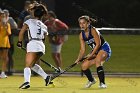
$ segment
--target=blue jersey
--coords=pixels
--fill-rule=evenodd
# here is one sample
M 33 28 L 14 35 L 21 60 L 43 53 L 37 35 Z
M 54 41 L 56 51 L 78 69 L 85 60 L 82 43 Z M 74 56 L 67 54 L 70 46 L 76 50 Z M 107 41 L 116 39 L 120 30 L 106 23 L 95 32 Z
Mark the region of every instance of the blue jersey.
M 93 49 L 94 49 L 94 48 L 96 45 L 94 38 L 95 37 L 91 34 L 91 30 L 92 26 L 90 25 L 88 29 L 89 29 L 89 34 L 87 38 L 84 31 L 82 31 L 82 35 L 83 39 L 87 44 L 87 45 Z M 103 37 L 102 36 L 98 30 L 97 32 L 100 36 L 101 42 L 101 47 L 105 42 L 105 41 Z M 100 48 L 99 47 L 99 49 L 100 49 Z
M 96 45 L 94 38 L 95 37 L 91 34 L 91 30 L 92 26 L 90 24 L 89 29 L 89 34 L 87 38 L 84 31 L 82 31 L 82 35 L 83 39 L 88 45 L 88 46 L 92 48 L 92 51 Z M 104 50 L 108 55 L 108 57 L 106 59 L 107 62 L 108 60 L 111 56 L 111 50 L 110 45 L 106 42 L 102 36 L 99 31 L 96 32 L 99 34 L 101 42 L 101 46 L 100 47 L 96 53 L 100 52 L 98 51 L 100 50 Z

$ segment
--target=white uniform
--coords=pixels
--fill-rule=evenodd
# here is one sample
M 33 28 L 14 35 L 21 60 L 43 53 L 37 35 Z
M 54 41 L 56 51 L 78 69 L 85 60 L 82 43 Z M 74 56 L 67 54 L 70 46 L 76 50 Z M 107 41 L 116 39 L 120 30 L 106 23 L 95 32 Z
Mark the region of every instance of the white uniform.
M 28 35 L 29 39 L 29 43 L 27 45 L 27 52 L 41 52 L 45 54 L 45 46 L 42 40 L 43 38 L 44 40 L 44 34 L 47 34 L 48 36 L 47 26 L 43 24 L 40 20 L 34 19 L 28 19 L 28 20 L 23 23 L 26 24 L 27 24 L 29 28 Z

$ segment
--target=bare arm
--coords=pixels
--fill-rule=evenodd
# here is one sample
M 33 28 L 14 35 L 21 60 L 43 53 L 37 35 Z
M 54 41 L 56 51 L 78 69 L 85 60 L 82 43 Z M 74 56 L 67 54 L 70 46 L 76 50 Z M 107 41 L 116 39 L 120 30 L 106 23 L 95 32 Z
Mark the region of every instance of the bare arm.
M 95 37 L 94 38 L 96 45 L 93 50 L 91 54 L 88 56 L 91 57 L 94 55 L 95 55 L 96 51 L 97 52 L 101 45 L 101 42 L 100 37 L 95 28 L 92 28 L 91 34 Z
M 27 32 L 28 25 L 26 24 L 24 24 L 19 33 L 18 41 L 22 41 L 23 40 L 23 36 L 25 32 L 26 30 Z

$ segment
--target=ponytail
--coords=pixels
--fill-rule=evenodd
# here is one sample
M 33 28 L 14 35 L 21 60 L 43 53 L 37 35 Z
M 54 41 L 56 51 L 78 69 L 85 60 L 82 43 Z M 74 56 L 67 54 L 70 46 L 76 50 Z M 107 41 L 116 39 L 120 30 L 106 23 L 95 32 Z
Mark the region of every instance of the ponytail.
M 92 18 L 89 18 L 89 22 L 92 23 L 96 23 L 98 21 Z
M 95 19 L 88 17 L 90 16 L 85 15 L 78 18 L 78 22 L 79 20 L 84 19 L 88 22 L 92 23 L 96 23 L 97 21 Z
M 47 9 L 44 5 L 40 4 L 39 4 L 35 6 L 34 6 L 33 10 L 34 8 L 34 16 L 39 18 L 40 20 L 42 17 L 42 16 L 48 13 Z

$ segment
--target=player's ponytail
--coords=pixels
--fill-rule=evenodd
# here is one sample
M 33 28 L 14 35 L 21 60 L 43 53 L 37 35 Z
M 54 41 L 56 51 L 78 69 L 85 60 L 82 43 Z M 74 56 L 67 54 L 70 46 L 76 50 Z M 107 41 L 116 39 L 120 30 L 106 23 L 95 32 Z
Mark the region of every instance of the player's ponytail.
M 93 22 L 93 24 L 97 22 L 95 19 L 91 18 L 90 17 L 89 21 L 92 25 Z
M 33 9 L 34 9 L 34 16 L 39 18 L 40 20 L 43 16 L 44 15 L 48 13 L 48 12 L 45 6 L 41 4 L 38 4 L 40 5 L 36 5 Z
M 79 16 L 78 21 L 82 19 L 85 19 L 87 22 L 94 23 L 97 21 L 95 19 L 88 17 L 90 16 L 84 15 L 80 17 Z

